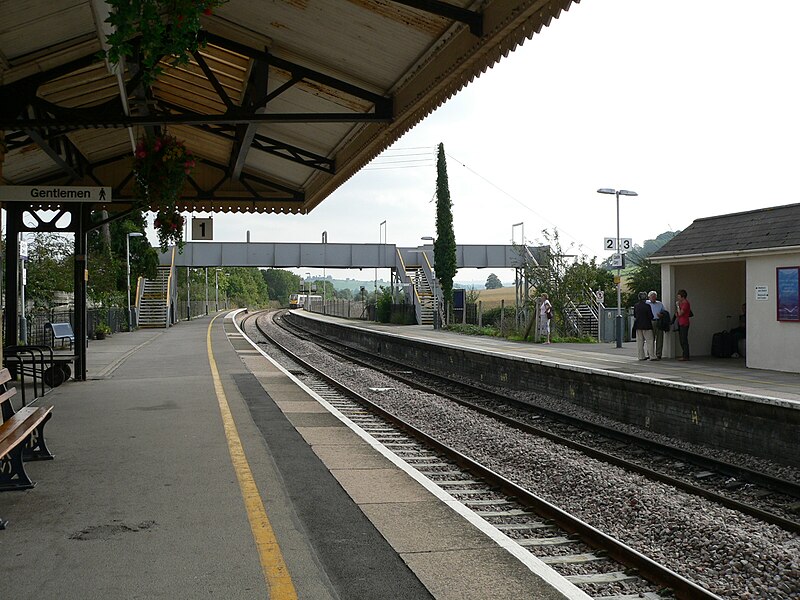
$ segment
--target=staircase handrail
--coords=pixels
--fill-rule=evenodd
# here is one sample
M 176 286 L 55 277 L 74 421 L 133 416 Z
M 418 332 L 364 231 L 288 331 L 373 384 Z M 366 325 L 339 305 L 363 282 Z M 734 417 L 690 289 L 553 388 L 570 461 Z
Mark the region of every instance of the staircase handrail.
M 428 258 L 427 252 L 422 251 L 424 262 L 421 261 L 421 265 L 425 276 L 433 294 L 435 299 L 438 300 L 441 298 L 442 292 L 437 279 L 435 275 L 433 267 L 432 267 Z
M 400 251 L 400 249 L 396 248 L 396 270 L 401 283 L 410 286 L 410 299 L 415 308 L 415 313 L 418 325 L 422 322 L 422 310 L 421 303 L 416 286 L 414 284 L 410 279 L 407 274 L 405 262 Z
M 135 298 L 134 302 L 135 312 L 135 327 L 138 328 L 139 326 L 139 317 L 141 306 L 141 302 L 144 292 L 144 279 L 141 275 L 137 279 Z

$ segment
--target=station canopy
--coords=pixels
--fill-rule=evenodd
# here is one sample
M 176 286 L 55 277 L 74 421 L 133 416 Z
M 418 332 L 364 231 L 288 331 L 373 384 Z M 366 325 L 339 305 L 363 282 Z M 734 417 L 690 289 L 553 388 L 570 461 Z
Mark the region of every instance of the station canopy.
M 106 21 L 110 7 L 102 0 L 27 0 L 23 2 L 3 2 L 0 24 L 0 125 L 5 139 L 0 148 L 0 183 L 4 185 L 62 185 L 111 186 L 116 206 L 134 202 L 132 162 L 135 141 L 146 133 L 166 133 L 182 140 L 198 162 L 185 186 L 179 209 L 202 212 L 266 212 L 307 213 L 392 143 L 476 77 L 546 26 L 575 0 L 487 0 L 478 2 L 417 0 L 231 0 L 201 18 L 204 43 L 184 67 L 162 61 L 163 72 L 151 86 L 143 86 L 140 67 L 129 60 L 121 68 L 111 67 L 102 57 L 106 36 L 113 31 Z

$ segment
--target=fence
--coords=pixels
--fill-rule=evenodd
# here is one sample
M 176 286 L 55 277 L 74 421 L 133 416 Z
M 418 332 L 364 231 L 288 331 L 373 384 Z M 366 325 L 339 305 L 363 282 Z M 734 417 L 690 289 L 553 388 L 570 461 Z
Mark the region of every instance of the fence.
M 26 315 L 27 329 L 27 344 L 34 345 L 50 345 L 53 341 L 51 335 L 45 328 L 45 323 L 61 323 L 68 322 L 74 327 L 74 312 L 72 308 L 61 307 L 52 309 L 36 308 Z M 127 309 L 123 308 L 112 307 L 110 308 L 93 308 L 87 309 L 87 318 L 86 322 L 87 334 L 92 339 L 95 335 L 95 330 L 98 324 L 103 323 L 109 326 L 112 332 L 128 331 L 128 320 Z M 12 345 L 12 341 L 4 340 L 4 345 Z
M 352 319 L 372 320 L 374 316 L 373 312 L 371 311 L 372 307 L 361 301 L 330 299 L 332 300 L 312 300 L 306 309 L 313 312 Z

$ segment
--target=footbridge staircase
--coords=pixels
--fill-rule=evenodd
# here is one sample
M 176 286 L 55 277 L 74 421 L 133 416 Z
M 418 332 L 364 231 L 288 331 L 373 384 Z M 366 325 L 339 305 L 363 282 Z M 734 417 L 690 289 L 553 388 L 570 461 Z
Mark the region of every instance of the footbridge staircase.
M 173 264 L 159 266 L 156 277 L 152 279 L 140 278 L 137 284 L 136 300 L 135 304 L 136 310 L 136 327 L 141 328 L 168 328 L 174 321 L 174 307 L 177 291 Z

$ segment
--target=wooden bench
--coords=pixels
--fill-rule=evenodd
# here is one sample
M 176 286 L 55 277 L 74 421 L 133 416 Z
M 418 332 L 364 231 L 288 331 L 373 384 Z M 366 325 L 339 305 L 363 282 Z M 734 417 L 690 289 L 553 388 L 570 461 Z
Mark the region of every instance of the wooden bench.
M 51 417 L 53 406 L 41 407 L 25 406 L 15 411 L 11 400 L 16 393 L 16 389 L 7 385 L 12 380 L 8 369 L 1 369 L 0 374 L 0 411 L 3 420 L 0 426 L 0 491 L 23 490 L 32 488 L 35 484 L 26 473 L 23 460 L 50 460 L 54 458 L 46 446 L 44 431 L 44 426 Z M 0 517 L 0 529 L 5 529 L 7 522 Z
M 49 323 L 49 322 L 44 325 L 46 331 L 49 330 L 53 339 L 53 346 L 55 345 L 55 341 L 58 340 L 62 342 L 66 339 L 69 343 L 70 350 L 72 350 L 74 345 L 75 337 L 72 327 L 70 323 Z

